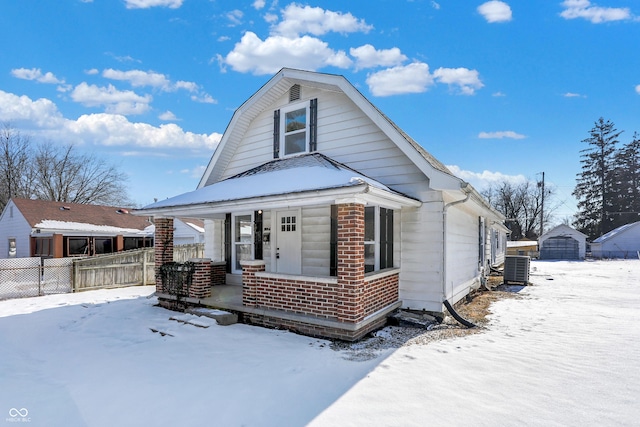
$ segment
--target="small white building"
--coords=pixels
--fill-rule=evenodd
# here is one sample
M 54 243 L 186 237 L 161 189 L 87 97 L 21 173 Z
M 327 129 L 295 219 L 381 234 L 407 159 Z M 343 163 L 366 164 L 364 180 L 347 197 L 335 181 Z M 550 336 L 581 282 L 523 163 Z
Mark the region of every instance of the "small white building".
M 592 256 L 596 258 L 634 258 L 639 257 L 640 247 L 640 221 L 634 223 L 623 225 L 603 235 L 592 242 L 591 245 Z
M 181 217 L 183 218 L 175 218 L 174 223 L 174 245 L 181 245 L 203 243 L 205 241 L 204 237 L 205 233 L 204 226 L 204 221 L 200 219 L 188 218 Z
M 561 224 L 543 234 L 538 241 L 540 253 L 540 259 L 545 259 L 550 260 L 554 259 L 567 260 L 581 260 L 585 259 L 586 253 L 586 235 L 567 225 Z

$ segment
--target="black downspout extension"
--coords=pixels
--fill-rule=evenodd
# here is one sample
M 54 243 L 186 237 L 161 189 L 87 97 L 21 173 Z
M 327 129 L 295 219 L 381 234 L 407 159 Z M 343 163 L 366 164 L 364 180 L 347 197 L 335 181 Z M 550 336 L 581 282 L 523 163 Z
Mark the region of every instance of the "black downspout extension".
M 449 313 L 460 323 L 465 326 L 469 328 L 473 328 L 478 326 L 475 324 L 465 319 L 457 313 L 448 301 L 449 300 L 444 300 L 444 304 Z

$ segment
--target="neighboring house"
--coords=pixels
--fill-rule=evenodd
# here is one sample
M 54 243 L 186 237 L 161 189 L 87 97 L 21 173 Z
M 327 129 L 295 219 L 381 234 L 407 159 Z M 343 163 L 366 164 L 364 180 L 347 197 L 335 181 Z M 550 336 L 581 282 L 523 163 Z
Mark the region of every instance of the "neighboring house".
M 182 245 L 189 244 L 204 243 L 204 237 L 205 233 L 204 226 L 204 221 L 200 219 L 186 218 L 174 218 L 174 245 Z
M 633 258 L 640 257 L 640 221 L 634 223 L 623 225 L 613 230 L 594 240 L 591 244 L 591 252 L 593 257 L 598 258 Z
M 538 242 L 540 250 L 540 259 L 547 260 L 581 260 L 585 259 L 586 251 L 586 235 L 578 231 L 567 225 L 561 224 L 543 234 L 539 238 Z
M 538 242 L 533 240 L 525 239 L 521 239 L 517 241 L 507 241 L 507 255 L 523 255 L 533 257 L 533 256 L 538 257 Z
M 491 207 L 473 187 L 456 176 L 386 117 L 343 77 L 284 68 L 236 110 L 196 190 L 146 206 L 138 214 L 156 217 L 156 265 L 172 261 L 169 249 L 158 255 L 164 240 L 171 239 L 172 219 L 187 216 L 205 220 L 205 256 L 213 261 L 213 274 L 223 278 L 227 285 L 242 285 L 244 321 L 293 329 L 307 334 L 354 339 L 384 324 L 387 315 L 399 307 L 442 313 L 444 300 L 454 304 L 479 285 L 490 264 L 499 265 L 505 258 L 507 228 L 503 226 L 504 217 Z M 206 304 L 213 288 L 203 282 L 190 295 L 193 304 Z M 158 280 L 159 301 L 171 301 Z
M 154 226 L 148 222 L 147 218 L 132 215 L 127 208 L 15 198 L 11 198 L 0 216 L 0 258 L 37 256 L 47 258 L 58 258 L 72 256 L 84 256 L 115 252 L 149 246 L 153 246 Z

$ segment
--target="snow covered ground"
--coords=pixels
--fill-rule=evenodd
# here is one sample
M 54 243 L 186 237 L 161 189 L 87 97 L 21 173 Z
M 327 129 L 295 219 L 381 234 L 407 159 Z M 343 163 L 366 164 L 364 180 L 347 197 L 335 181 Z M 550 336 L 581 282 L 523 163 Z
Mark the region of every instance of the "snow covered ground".
M 402 347 L 377 350 L 373 358 L 353 358 L 357 345 L 350 350 L 336 350 L 326 341 L 245 325 L 220 326 L 199 317 L 200 327 L 169 319 L 177 314 L 154 306 L 153 288 L 141 287 L 0 301 L 0 425 L 63 426 L 304 426 L 499 426 L 532 426 L 639 425 L 640 416 L 640 260 L 583 262 L 532 262 L 531 285 L 520 291 L 521 298 L 501 300 L 492 306 L 491 320 L 483 332 L 458 338 L 422 344 L 411 341 Z M 389 329 L 380 333 L 381 338 L 391 333 Z M 193 320 L 182 314 L 181 320 Z

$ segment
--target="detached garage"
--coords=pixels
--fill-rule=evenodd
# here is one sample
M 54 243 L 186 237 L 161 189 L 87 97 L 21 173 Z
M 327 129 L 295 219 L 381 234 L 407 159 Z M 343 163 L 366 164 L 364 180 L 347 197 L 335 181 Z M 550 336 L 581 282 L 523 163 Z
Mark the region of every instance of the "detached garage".
M 586 235 L 566 225 L 560 225 L 542 235 L 539 239 L 540 259 L 553 260 L 581 260 L 585 258 L 586 248 Z
M 633 223 L 624 225 L 613 230 L 594 240 L 591 245 L 592 255 L 596 258 L 633 258 L 640 257 L 640 221 Z

